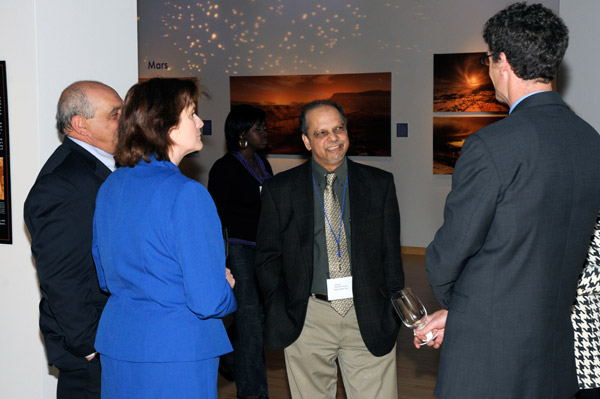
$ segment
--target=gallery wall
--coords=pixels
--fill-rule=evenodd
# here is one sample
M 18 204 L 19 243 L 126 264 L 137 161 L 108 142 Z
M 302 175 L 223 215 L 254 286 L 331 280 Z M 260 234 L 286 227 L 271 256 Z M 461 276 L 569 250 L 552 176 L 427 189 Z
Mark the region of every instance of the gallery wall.
M 443 205 L 451 184 L 451 176 L 432 174 L 432 131 L 433 55 L 437 53 L 457 53 L 487 51 L 481 33 L 484 21 L 512 1 L 485 0 L 375 1 L 360 0 L 330 1 L 309 0 L 298 2 L 269 0 L 263 1 L 229 1 L 226 8 L 218 6 L 219 2 L 196 2 L 149 0 L 139 3 L 139 72 L 141 77 L 162 76 L 195 76 L 210 92 L 213 99 L 200 103 L 199 116 L 212 121 L 212 135 L 204 137 L 205 149 L 195 157 L 187 159 L 182 166 L 188 174 L 206 184 L 210 167 L 224 152 L 223 124 L 229 109 L 229 76 L 279 75 L 392 72 L 392 157 L 355 157 L 356 160 L 394 173 L 402 221 L 402 245 L 412 247 L 426 247 L 443 221 Z M 277 173 L 303 162 L 298 157 L 275 155 L 268 158 Z M 396 123 L 408 123 L 408 137 L 395 138 Z M 559 0 L 544 0 L 543 4 L 558 11 Z
M 12 221 L 13 245 L 0 245 L 0 316 L 2 320 L 0 333 L 0 398 L 56 398 L 56 370 L 49 369 L 38 326 L 40 293 L 30 249 L 30 242 L 23 220 L 23 204 L 41 166 L 60 143 L 54 120 L 57 100 L 63 88 L 75 80 L 86 79 L 100 80 L 112 86 L 122 95 L 137 79 L 137 61 L 136 0 L 106 0 L 99 2 L 72 0 L 1 0 L 0 8 L 0 60 L 6 60 L 7 74 L 12 199 Z
M 597 40 L 600 36 L 600 26 L 597 19 L 600 14 L 600 2 L 596 0 L 580 0 L 576 1 L 562 0 L 560 4 L 560 14 L 569 28 L 570 34 L 569 46 L 563 62 L 563 67 L 559 76 L 559 87 L 564 99 L 574 110 L 597 130 L 600 131 L 600 91 L 599 76 L 600 54 L 597 50 Z
M 0 40 L 0 58 L 7 63 L 8 108 L 9 114 L 9 137 L 11 156 L 12 211 L 13 219 L 12 229 L 13 245 L 0 245 L 0 313 L 3 323 L 0 333 L 0 356 L 3 360 L 0 364 L 0 397 L 42 398 L 43 369 L 45 356 L 39 337 L 38 316 L 39 291 L 22 219 L 22 206 L 29 184 L 39 169 L 37 127 L 39 120 L 39 111 L 36 104 L 37 86 L 35 59 L 35 36 L 34 1 L 0 1 L 0 37 L 13 40 Z M 13 12 L 18 7 L 20 13 Z

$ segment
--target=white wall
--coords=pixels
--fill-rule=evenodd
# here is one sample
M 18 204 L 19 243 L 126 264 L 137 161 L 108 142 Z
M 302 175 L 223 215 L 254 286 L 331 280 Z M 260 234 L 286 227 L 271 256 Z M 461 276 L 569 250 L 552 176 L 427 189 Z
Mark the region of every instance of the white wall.
M 564 99 L 573 109 L 577 113 L 597 130 L 600 131 L 600 93 L 599 76 L 600 54 L 597 43 L 600 33 L 600 25 L 597 20 L 600 15 L 600 2 L 596 0 L 579 0 L 575 1 L 561 0 L 560 5 L 560 14 L 569 28 L 570 34 L 570 43 L 563 64 L 563 69 L 559 75 L 559 86 Z
M 200 105 L 200 115 L 213 122 L 213 135 L 204 138 L 205 148 L 197 157 L 183 164 L 193 163 L 197 178 L 205 184 L 210 166 L 224 153 L 223 124 L 229 108 L 229 76 L 276 75 L 376 72 L 392 72 L 392 157 L 357 157 L 353 159 L 393 172 L 395 179 L 402 221 L 402 245 L 426 247 L 443 221 L 443 207 L 451 182 L 451 175 L 432 175 L 433 55 L 437 53 L 454 53 L 487 51 L 481 34 L 485 20 L 514 0 L 407 0 L 385 1 L 361 0 L 332 1 L 308 0 L 294 2 L 230 0 L 227 9 L 210 10 L 192 4 L 180 9 L 160 0 L 146 0 L 143 7 L 152 9 L 147 15 L 140 13 L 141 24 L 149 24 L 150 29 L 140 32 L 139 76 L 198 76 L 212 94 L 213 99 Z M 301 162 L 296 158 L 279 155 L 268 158 L 277 173 Z M 409 131 L 408 138 L 395 138 L 395 123 L 408 123 Z M 171 69 L 167 71 L 148 70 L 149 61 L 167 62 Z M 338 39 L 333 46 L 327 46 L 318 26 L 331 39 Z M 557 11 L 560 0 L 543 0 L 544 4 Z M 215 34 L 217 38 L 208 43 L 209 34 Z M 237 14 L 232 16 L 229 8 L 236 8 Z M 248 29 L 244 41 L 240 35 Z M 204 30 L 207 26 L 210 30 L 208 35 Z M 257 48 L 258 43 L 266 47 Z M 224 46 L 224 52 L 217 44 Z
M 1 0 L 0 6 L 0 59 L 6 61 L 7 73 L 12 200 L 13 245 L 0 245 L 0 312 L 2 323 L 0 330 L 0 398 L 55 398 L 56 377 L 50 375 L 38 327 L 38 305 L 40 297 L 34 264 L 30 252 L 30 242 L 23 220 L 23 202 L 41 166 L 60 142 L 54 126 L 54 116 L 59 93 L 71 82 L 82 79 L 94 79 L 112 85 L 122 96 L 137 79 L 137 49 L 136 0 L 81 1 L 77 0 Z
M 0 37 L 7 38 L 0 41 L 0 58 L 7 61 L 7 74 L 11 170 L 13 230 L 13 245 L 0 245 L 0 312 L 3 326 L 0 330 L 0 359 L 0 377 L 1 397 L 41 398 L 41 380 L 47 369 L 37 326 L 39 294 L 35 271 L 32 263 L 22 217 L 22 205 L 29 187 L 39 168 L 37 130 L 38 126 L 37 85 L 35 58 L 35 24 L 33 0 L 0 1 Z

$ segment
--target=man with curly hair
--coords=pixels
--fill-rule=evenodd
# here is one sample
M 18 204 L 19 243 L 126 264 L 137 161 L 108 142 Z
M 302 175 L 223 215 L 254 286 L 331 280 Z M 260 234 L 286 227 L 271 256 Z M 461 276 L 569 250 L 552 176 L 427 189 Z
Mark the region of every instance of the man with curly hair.
M 509 116 L 476 132 L 467 139 L 453 174 L 452 189 L 446 200 L 443 223 L 426 252 L 427 274 L 434 293 L 444 309 L 432 314 L 428 325 L 419 334 L 422 339 L 429 330 L 439 334 L 428 346 L 442 347 L 435 395 L 444 399 L 483 398 L 489 399 L 572 398 L 577 389 L 570 310 L 600 202 L 600 136 L 592 127 L 572 112 L 551 87 L 568 44 L 568 29 L 556 14 L 539 4 L 515 3 L 497 13 L 484 26 L 483 37 L 488 46 L 487 56 L 482 57 L 496 90 L 496 98 L 510 106 Z

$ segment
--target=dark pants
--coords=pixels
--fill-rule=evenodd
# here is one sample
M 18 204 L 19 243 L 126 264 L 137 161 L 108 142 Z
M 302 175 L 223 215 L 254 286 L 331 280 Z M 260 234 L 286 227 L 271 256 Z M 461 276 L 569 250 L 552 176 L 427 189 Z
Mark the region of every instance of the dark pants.
M 52 363 L 59 369 L 57 389 L 57 399 L 100 399 L 101 373 L 101 367 L 98 354 L 93 360 L 89 361 L 84 358 L 77 357 L 69 353 L 67 353 Z
M 262 332 L 263 312 L 263 305 L 256 278 L 254 261 L 255 257 L 255 247 L 239 244 L 229 244 L 229 251 L 227 261 L 227 266 L 231 271 L 235 279 L 234 294 L 238 307 L 232 324 L 227 330 L 234 349 L 233 353 L 222 356 L 221 361 L 226 365 L 233 363 L 233 371 L 235 378 L 238 398 L 256 397 L 263 398 L 268 398 L 268 390 Z

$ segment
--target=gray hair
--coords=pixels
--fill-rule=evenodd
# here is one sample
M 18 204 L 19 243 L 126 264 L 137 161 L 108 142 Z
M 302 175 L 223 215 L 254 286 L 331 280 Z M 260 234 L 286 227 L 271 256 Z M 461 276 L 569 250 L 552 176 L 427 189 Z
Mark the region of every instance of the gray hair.
M 72 129 L 71 120 L 75 115 L 80 115 L 87 119 L 91 119 L 95 116 L 96 108 L 89 100 L 86 94 L 86 89 L 97 85 L 106 86 L 100 82 L 88 81 L 80 81 L 72 84 L 63 91 L 58 101 L 56 117 L 56 126 L 59 132 L 66 134 L 66 132 Z

